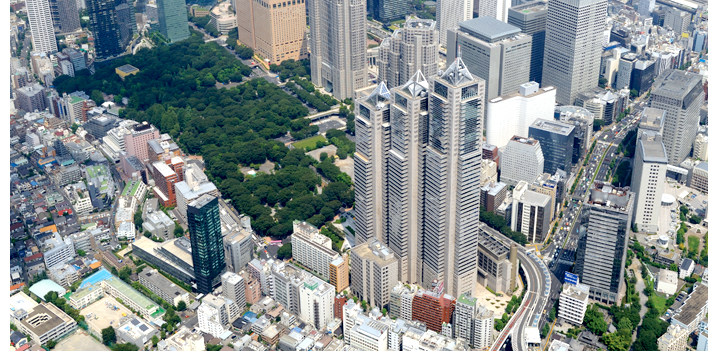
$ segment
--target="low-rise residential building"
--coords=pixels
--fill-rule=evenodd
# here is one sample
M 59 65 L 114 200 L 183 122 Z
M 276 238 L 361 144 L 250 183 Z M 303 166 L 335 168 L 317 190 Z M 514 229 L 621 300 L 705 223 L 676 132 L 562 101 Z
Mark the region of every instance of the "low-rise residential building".
M 581 325 L 588 305 L 589 290 L 589 286 L 579 283 L 575 285 L 569 283 L 565 283 L 559 299 L 558 317 L 563 319 L 574 325 Z
M 659 351 L 683 351 L 686 349 L 688 336 L 689 335 L 688 330 L 676 325 L 670 325 L 667 330 L 665 334 L 660 337 L 657 342 L 657 347 Z
M 136 236 L 136 232 L 135 228 L 134 223 L 127 221 L 125 221 L 120 223 L 115 234 L 118 239 L 124 238 L 125 239 L 130 240 L 134 240 Z
M 382 308 L 388 306 L 390 299 L 390 291 L 395 286 L 398 281 L 398 260 L 393 251 L 375 238 L 372 239 L 353 248 L 351 252 L 351 289 L 354 294 L 360 298 L 367 301 L 372 307 L 377 307 Z
M 332 249 L 332 242 L 330 238 L 321 234 L 317 228 L 307 222 L 303 222 L 296 220 L 293 224 L 294 231 L 291 237 L 292 243 L 292 255 L 293 259 L 310 269 L 318 273 L 321 277 L 325 279 L 329 278 L 330 263 L 336 259 L 340 258 L 340 254 Z
M 138 275 L 140 283 L 158 296 L 176 307 L 180 301 L 184 301 L 187 306 L 189 305 L 191 300 L 194 300 L 194 295 L 186 291 L 162 275 L 156 270 L 146 266 Z
M 159 335 L 158 329 L 138 318 L 132 318 L 127 320 L 124 324 L 118 326 L 116 333 L 117 340 L 136 345 L 139 349 L 143 349 L 147 346 L 150 346 L 154 335 Z
M 667 269 L 660 269 L 658 275 L 656 284 L 656 288 L 657 292 L 672 295 L 677 291 L 678 281 L 678 273 Z
M 390 296 L 389 315 L 393 318 L 400 318 L 407 321 L 412 320 L 412 304 L 414 296 L 420 290 L 419 286 L 406 284 L 400 281 L 391 289 Z
M 333 305 L 334 301 L 335 287 L 323 281 L 316 277 L 312 277 L 304 282 L 303 286 L 300 288 L 301 318 L 305 321 L 312 324 L 317 329 L 321 329 L 329 324 L 333 319 Z
M 73 265 L 69 264 L 64 265 L 55 267 L 49 271 L 49 276 L 51 280 L 64 287 L 69 288 L 72 283 L 76 282 L 79 278 L 79 272 L 77 268 Z
M 434 331 L 430 330 L 424 331 L 413 328 L 409 328 L 409 330 L 404 334 L 402 348 L 403 346 L 403 351 L 468 351 L 468 346 L 467 341 L 461 338 L 455 339 L 441 335 Z
M 205 346 L 204 339 L 199 333 L 193 333 L 184 326 L 181 326 L 175 334 L 166 338 L 164 341 L 167 349 L 160 348 L 160 350 L 170 351 L 172 347 L 176 349 L 176 351 L 202 351 L 206 350 Z
M 688 258 L 686 258 L 682 260 L 682 261 L 679 268 L 679 279 L 683 279 L 690 276 L 694 270 L 695 266 L 695 265 L 694 261 Z
M 44 244 L 45 250 L 43 254 L 45 265 L 48 269 L 50 269 L 68 262 L 75 256 L 75 250 L 73 241 L 69 237 L 63 238 L 55 231 L 53 238 L 47 240 Z

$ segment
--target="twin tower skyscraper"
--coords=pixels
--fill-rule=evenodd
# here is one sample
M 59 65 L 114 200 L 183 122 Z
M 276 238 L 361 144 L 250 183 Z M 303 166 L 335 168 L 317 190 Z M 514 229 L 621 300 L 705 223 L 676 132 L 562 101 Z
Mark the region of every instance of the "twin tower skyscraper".
M 471 74 L 459 55 L 446 71 L 440 71 L 426 79 L 419 68 L 405 84 L 390 89 L 381 81 L 369 96 L 356 100 L 356 151 L 354 156 L 356 237 L 357 246 L 375 236 L 391 248 L 399 260 L 399 280 L 429 287 L 434 280 L 443 281 L 446 293 L 457 296 L 463 293 L 473 293 L 476 284 L 477 250 L 479 231 L 480 186 L 484 109 L 485 81 Z

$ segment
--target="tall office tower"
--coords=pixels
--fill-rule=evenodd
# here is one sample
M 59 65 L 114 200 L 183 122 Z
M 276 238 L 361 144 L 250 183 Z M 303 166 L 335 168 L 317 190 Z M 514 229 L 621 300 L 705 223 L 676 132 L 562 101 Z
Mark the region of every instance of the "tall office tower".
M 79 15 L 79 11 L 77 7 L 77 0 L 56 0 L 59 16 L 59 28 L 61 33 L 67 33 L 74 32 L 81 29 L 81 27 Z
M 548 10 L 548 3 L 544 0 L 530 2 L 509 8 L 507 23 L 517 27 L 524 33 L 532 36 L 531 54 L 529 80 L 541 83 L 542 79 L 543 58 L 545 47 L 545 35 Z
M 535 243 L 542 242 L 546 239 L 550 225 L 552 208 L 553 207 L 551 197 L 548 195 L 529 190 L 529 184 L 524 181 L 520 181 L 513 190 L 513 206 L 511 222 L 511 230 L 520 232 L 526 236 L 528 240 Z
M 634 194 L 627 188 L 614 187 L 608 183 L 596 180 L 591 187 L 588 201 L 584 204 L 580 219 L 579 234 L 575 272 L 579 277 L 581 282 L 590 287 L 589 298 L 605 304 L 613 304 L 620 300 L 619 292 L 621 287 L 624 283 L 623 278 L 629 231 L 631 230 L 632 214 L 634 207 Z
M 684 32 L 686 32 L 690 23 L 691 16 L 690 13 L 680 10 L 674 7 L 670 7 L 666 9 L 664 23 L 663 27 L 666 27 L 671 29 L 679 35 Z
M 436 74 L 438 69 L 438 32 L 436 28 L 436 22 L 432 20 L 416 19 L 408 19 L 401 29 L 397 30 L 389 37 L 383 40 L 379 48 L 379 56 L 377 60 L 378 70 L 378 80 L 385 82 L 389 89 L 403 85 L 419 70 L 426 76 L 432 76 Z
M 579 92 L 598 85 L 602 40 L 607 9 L 607 0 L 558 0 L 550 2 L 546 27 L 546 34 L 542 84 L 555 86 L 557 90 L 557 103 L 563 105 L 571 105 Z
M 188 22 L 185 0 L 157 0 L 157 6 L 159 19 L 160 31 L 163 36 L 172 43 L 183 40 L 190 36 L 187 20 Z
M 447 62 L 451 62 L 457 55 L 459 48 L 463 53 L 463 59 L 469 71 L 486 82 L 486 99 L 492 99 L 500 95 L 511 93 L 519 89 L 520 85 L 529 81 L 530 60 L 532 39 L 530 35 L 522 34 L 518 28 L 490 17 L 480 17 L 459 23 L 458 28 L 448 29 Z
M 501 164 L 500 168 L 501 172 L 500 181 L 509 185 L 515 186 L 521 181 L 532 183 L 539 175 L 543 174 L 544 166 L 544 158 L 540 142 L 531 138 L 524 138 L 516 135 L 511 138 L 500 158 Z
M 660 205 L 663 192 L 667 165 L 667 157 L 661 135 L 653 132 L 645 132 L 637 142 L 635 153 L 635 160 L 633 168 L 631 187 L 635 192 L 636 197 L 634 215 L 633 221 L 640 232 L 657 233 L 659 225 L 660 215 Z
M 559 169 L 569 173 L 572 167 L 573 146 L 574 142 L 575 126 L 550 119 L 549 120 L 537 119 L 529 128 L 529 137 L 539 141 L 544 157 L 544 173 L 554 174 Z
M 655 6 L 655 0 L 640 0 L 638 4 L 638 12 L 641 16 L 645 17 L 649 17 Z
M 363 300 L 367 301 L 370 306 L 382 308 L 389 305 L 390 299 L 390 290 L 395 286 L 398 281 L 398 261 L 393 252 L 386 246 L 373 237 L 370 240 L 358 245 L 351 250 L 351 279 L 350 283 L 351 291 L 357 296 Z
M 412 3 L 407 0 L 369 0 L 367 3 L 367 9 L 369 14 L 377 21 L 385 23 L 396 20 L 401 19 L 412 12 Z
M 637 54 L 630 52 L 626 52 L 620 57 L 619 65 L 615 87 L 616 89 L 620 89 L 629 88 L 631 80 L 633 69 L 637 60 Z
M 354 97 L 354 92 L 368 85 L 366 50 L 367 41 L 366 28 L 366 0 L 311 0 L 306 4 L 309 8 L 309 19 L 311 42 L 311 61 L 312 83 L 317 86 L 323 87 L 340 100 Z
M 234 0 L 233 4 L 236 11 L 236 19 L 238 30 L 239 42 L 253 49 L 263 57 L 270 60 L 274 64 L 279 64 L 283 61 L 290 59 L 299 60 L 307 57 L 306 24 L 306 5 L 305 0 L 299 0 L 291 2 L 272 0 L 263 2 L 250 0 Z
M 529 127 L 533 122 L 539 119 L 553 119 L 556 94 L 554 87 L 546 87 L 540 88 L 537 82 L 528 82 L 520 86 L 518 90 L 488 100 L 486 107 L 486 142 L 499 148 L 503 149 L 514 135 L 528 135 Z
M 478 8 L 474 10 L 476 17 L 490 17 L 507 23 L 508 15 L 508 11 L 512 4 L 512 0 L 480 0 L 478 3 Z
M 477 238 L 480 224 L 477 211 L 480 205 L 480 182 L 484 105 L 485 81 L 471 74 L 459 54 L 442 75 L 432 77 L 429 82 L 430 90 L 428 108 L 431 112 L 425 162 L 424 216 L 422 286 L 429 286 L 433 280 L 443 281 L 447 292 L 454 296 L 473 291 L 475 286 Z
M 356 150 L 354 155 L 355 163 L 355 203 L 356 243 L 360 244 L 367 241 L 373 236 L 385 243 L 386 200 L 386 161 L 389 139 L 390 128 L 389 121 L 390 107 L 389 109 L 390 96 L 389 91 L 383 82 L 380 82 L 369 96 L 357 100 L 356 107 Z
M 439 43 L 443 46 L 447 45 L 447 31 L 458 26 L 459 23 L 473 18 L 473 0 L 442 0 L 436 4 L 436 15 L 437 27 L 439 31 Z
M 191 251 L 197 286 L 197 291 L 204 294 L 211 293 L 215 284 L 226 266 L 224 253 L 218 202 L 218 198 L 210 195 L 205 195 L 189 204 L 187 212 L 192 251 Z
M 663 140 L 667 153 L 669 164 L 678 166 L 689 154 L 693 140 L 696 135 L 699 121 L 699 112 L 704 100 L 705 95 L 700 75 L 684 71 L 670 69 L 664 72 L 654 81 L 649 107 L 661 109 L 666 112 L 665 119 Z
M 26 3 L 30 31 L 32 35 L 32 39 L 33 51 L 40 52 L 48 54 L 53 53 L 58 51 L 50 8 L 49 0 L 27 0 Z
M 133 35 L 136 25 L 128 27 L 128 16 L 133 8 L 128 5 L 124 0 L 88 0 L 88 12 L 90 19 L 90 25 L 94 33 L 95 45 L 95 49 L 97 60 L 103 60 L 123 54 L 131 38 L 130 31 Z M 131 18 L 134 19 L 133 13 Z
M 429 125 L 428 99 L 429 85 L 419 69 L 407 83 L 400 87 L 391 90 L 391 118 L 390 122 L 391 136 L 387 167 L 388 187 L 387 228 L 388 244 L 397 256 L 399 263 L 399 281 L 416 282 L 420 279 L 420 272 L 423 252 L 422 245 L 424 177 L 425 156 Z

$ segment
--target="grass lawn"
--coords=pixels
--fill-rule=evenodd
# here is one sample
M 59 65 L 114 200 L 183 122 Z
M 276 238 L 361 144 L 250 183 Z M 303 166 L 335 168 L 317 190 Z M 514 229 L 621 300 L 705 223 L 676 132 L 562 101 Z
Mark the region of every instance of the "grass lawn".
M 689 250 L 691 251 L 698 252 L 699 248 L 700 240 L 698 237 L 694 236 L 689 236 L 688 239 Z
M 313 137 L 298 141 L 292 144 L 296 148 L 314 148 L 316 144 L 316 142 L 321 140 L 322 141 L 327 142 L 327 140 L 324 136 L 320 135 L 318 135 Z
M 667 299 L 654 294 L 649 299 L 653 304 L 657 310 L 663 313 L 666 311 L 667 306 L 665 306 Z

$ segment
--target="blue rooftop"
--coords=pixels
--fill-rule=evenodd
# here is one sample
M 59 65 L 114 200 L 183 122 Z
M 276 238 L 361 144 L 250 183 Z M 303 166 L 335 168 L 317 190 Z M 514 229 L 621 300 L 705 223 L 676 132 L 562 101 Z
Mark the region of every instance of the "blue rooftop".
M 80 286 L 80 289 L 90 285 L 93 285 L 99 282 L 107 279 L 112 277 L 112 274 L 110 272 L 103 268 L 102 267 L 99 271 L 93 274 L 84 280 Z

